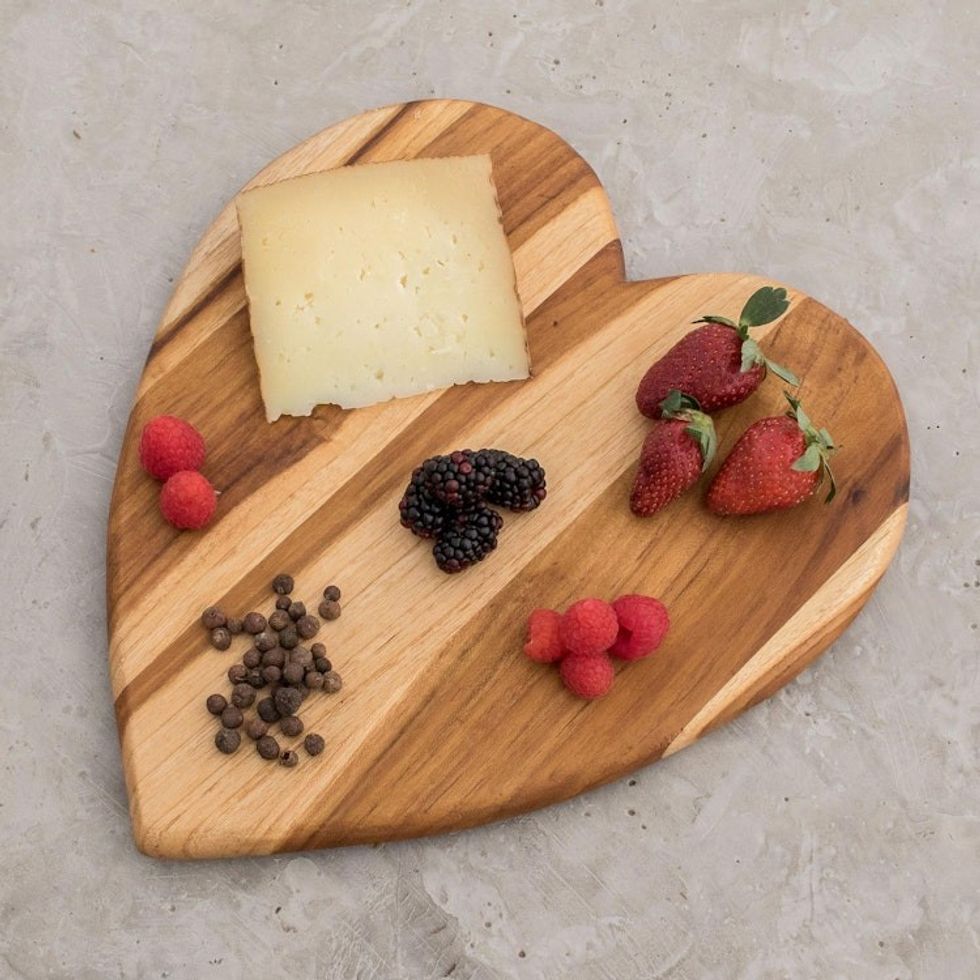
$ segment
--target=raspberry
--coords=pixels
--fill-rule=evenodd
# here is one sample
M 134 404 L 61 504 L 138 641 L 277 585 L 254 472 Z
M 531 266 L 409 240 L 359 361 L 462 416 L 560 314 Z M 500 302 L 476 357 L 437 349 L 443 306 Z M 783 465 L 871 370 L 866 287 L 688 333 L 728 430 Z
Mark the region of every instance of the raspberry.
M 561 617 L 557 612 L 549 609 L 536 609 L 531 612 L 528 621 L 527 639 L 524 645 L 524 651 L 528 658 L 538 663 L 550 663 L 560 660 L 564 653 L 559 637 L 559 625 Z
M 655 598 L 639 595 L 627 595 L 619 598 L 612 604 L 619 623 L 618 635 L 608 651 L 612 655 L 625 660 L 637 660 L 647 656 L 657 649 L 666 635 L 670 624 L 667 608 Z
M 433 555 L 439 568 L 447 573 L 459 572 L 482 560 L 497 547 L 497 534 L 503 522 L 499 514 L 488 507 L 479 506 L 460 515 L 440 533 L 433 549 Z
M 141 464 L 148 474 L 164 482 L 180 470 L 198 470 L 203 463 L 205 456 L 205 443 L 197 429 L 185 420 L 169 415 L 160 415 L 149 421 L 142 430 L 139 446 L 139 456 Z
M 433 498 L 425 488 L 425 475 L 421 466 L 414 471 L 411 480 L 399 504 L 402 525 L 420 538 L 432 538 L 438 536 L 446 523 L 447 507 Z
M 484 449 L 475 454 L 478 467 L 490 469 L 493 475 L 486 494 L 486 500 L 514 511 L 529 511 L 535 509 L 546 496 L 545 472 L 536 459 L 524 459 L 499 450 Z
M 578 601 L 570 607 L 561 618 L 560 629 L 561 642 L 569 653 L 584 656 L 592 656 L 606 652 L 616 639 L 619 629 L 618 621 L 613 607 L 599 599 L 590 598 Z
M 216 496 L 213 486 L 204 476 L 194 470 L 184 470 L 173 474 L 164 484 L 160 494 L 160 509 L 165 519 L 174 526 L 181 529 L 198 529 L 204 527 L 213 516 L 216 506 Z
M 563 682 L 570 692 L 582 698 L 593 699 L 603 696 L 611 689 L 615 675 L 613 664 L 609 657 L 603 654 L 593 656 L 574 654 L 570 654 L 561 661 L 559 671 Z

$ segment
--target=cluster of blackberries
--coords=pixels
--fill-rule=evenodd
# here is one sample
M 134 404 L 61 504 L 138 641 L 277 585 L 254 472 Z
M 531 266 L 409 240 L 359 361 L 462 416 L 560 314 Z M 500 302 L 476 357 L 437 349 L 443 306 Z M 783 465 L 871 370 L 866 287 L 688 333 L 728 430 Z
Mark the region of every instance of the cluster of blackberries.
M 517 512 L 534 510 L 546 496 L 545 472 L 536 460 L 522 458 L 496 449 L 482 449 L 477 451 L 463 450 L 427 459 L 413 472 L 411 480 L 399 504 L 401 523 L 419 537 L 435 539 L 433 554 L 439 568 L 448 573 L 461 571 L 485 558 L 496 546 L 503 519 L 489 504 L 494 504 Z

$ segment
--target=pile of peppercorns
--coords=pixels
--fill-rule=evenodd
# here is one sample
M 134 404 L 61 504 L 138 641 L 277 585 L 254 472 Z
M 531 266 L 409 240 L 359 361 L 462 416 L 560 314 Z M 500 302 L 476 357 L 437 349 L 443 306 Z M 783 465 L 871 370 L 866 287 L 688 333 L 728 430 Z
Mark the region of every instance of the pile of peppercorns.
M 225 754 L 235 753 L 241 745 L 240 728 L 254 741 L 259 755 L 266 760 L 278 759 L 281 765 L 291 768 L 298 764 L 299 754 L 293 749 L 281 749 L 278 741 L 269 731 L 278 722 L 280 734 L 293 739 L 303 733 L 304 725 L 297 712 L 309 693 L 319 690 L 332 695 L 342 688 L 342 680 L 327 657 L 325 646 L 317 641 L 306 648 L 299 641 L 315 638 L 320 628 L 320 619 L 308 613 L 305 604 L 290 598 L 295 583 L 291 575 L 278 574 L 271 586 L 277 597 L 275 610 L 268 618 L 254 610 L 241 618 L 227 617 L 221 609 L 211 606 L 202 613 L 202 624 L 209 630 L 211 646 L 220 651 L 229 650 L 233 636 L 245 633 L 253 644 L 240 661 L 228 668 L 228 678 L 233 686 L 230 699 L 219 693 L 211 694 L 206 701 L 207 710 L 219 719 L 222 727 L 214 739 L 216 747 Z M 335 620 L 341 615 L 340 589 L 332 584 L 325 589 L 317 611 L 324 620 Z M 308 733 L 302 744 L 309 755 L 316 756 L 323 752 L 326 744 L 320 734 Z M 254 705 L 256 716 L 246 720 L 244 711 Z M 257 692 L 267 688 L 270 694 L 259 699 Z

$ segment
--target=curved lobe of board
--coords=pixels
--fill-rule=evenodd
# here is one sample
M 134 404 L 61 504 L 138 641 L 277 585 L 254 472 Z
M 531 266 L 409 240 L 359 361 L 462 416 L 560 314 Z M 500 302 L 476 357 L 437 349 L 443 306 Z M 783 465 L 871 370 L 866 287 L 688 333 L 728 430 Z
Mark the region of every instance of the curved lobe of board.
M 202 239 L 165 312 L 140 385 L 118 469 L 109 526 L 108 592 L 111 672 L 136 839 L 143 851 L 168 856 L 216 856 L 388 839 L 463 827 L 562 799 L 673 751 L 787 681 L 834 638 L 864 602 L 900 539 L 908 487 L 908 446 L 902 409 L 890 377 L 870 345 L 838 315 L 795 291 L 788 316 L 756 332 L 773 358 L 798 370 L 807 409 L 841 442 L 841 496 L 831 508 L 813 501 L 795 511 L 739 521 L 714 519 L 691 494 L 656 518 L 641 522 L 626 507 L 633 465 L 648 423 L 636 413 L 631 397 L 642 371 L 706 312 L 734 314 L 763 278 L 709 274 L 629 284 L 609 203 L 591 168 L 554 133 L 500 109 L 441 99 L 374 110 L 323 131 L 268 166 L 252 184 L 350 162 L 490 152 L 524 308 L 535 375 L 531 382 L 464 386 L 350 412 L 323 405 L 311 418 L 265 423 L 258 393 L 241 278 L 235 214 L 229 204 Z M 328 580 L 344 588 L 344 615 L 320 633 L 346 682 L 341 695 L 309 699 L 303 720 L 327 739 L 328 753 L 291 771 L 263 764 L 249 750 L 223 758 L 212 747 L 213 721 L 201 707 L 232 659 L 209 649 L 197 618 L 214 601 L 236 611 L 268 606 L 268 581 L 282 569 L 295 574 L 298 596 L 309 601 Z M 549 498 L 533 515 L 508 515 L 499 548 L 479 569 L 449 578 L 436 571 L 427 547 L 398 526 L 394 507 L 411 467 L 427 455 L 479 443 L 541 458 L 549 474 Z M 534 605 L 565 606 L 580 596 L 655 593 L 668 603 L 675 627 L 656 658 L 621 667 L 611 695 L 591 705 L 567 696 L 554 673 L 521 657 L 523 620 Z M 210 449 L 205 471 L 222 492 L 217 521 L 203 534 L 176 533 L 158 518 L 155 485 L 139 471 L 134 444 L 146 419 L 164 411 L 188 417 L 201 427 Z M 717 417 L 723 451 L 752 419 L 782 409 L 779 385 L 772 379 L 749 402 Z

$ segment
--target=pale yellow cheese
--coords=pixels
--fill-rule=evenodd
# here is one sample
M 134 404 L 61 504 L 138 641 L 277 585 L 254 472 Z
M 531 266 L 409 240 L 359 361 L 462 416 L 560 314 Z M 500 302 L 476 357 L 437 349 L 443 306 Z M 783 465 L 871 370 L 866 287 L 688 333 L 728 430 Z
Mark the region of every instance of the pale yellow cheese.
M 244 192 L 237 202 L 250 321 L 267 419 L 272 422 L 281 415 L 308 415 L 317 404 L 328 403 L 351 408 L 467 382 L 507 381 L 529 377 L 530 367 L 512 257 L 503 230 L 487 155 L 358 165 L 293 178 Z

